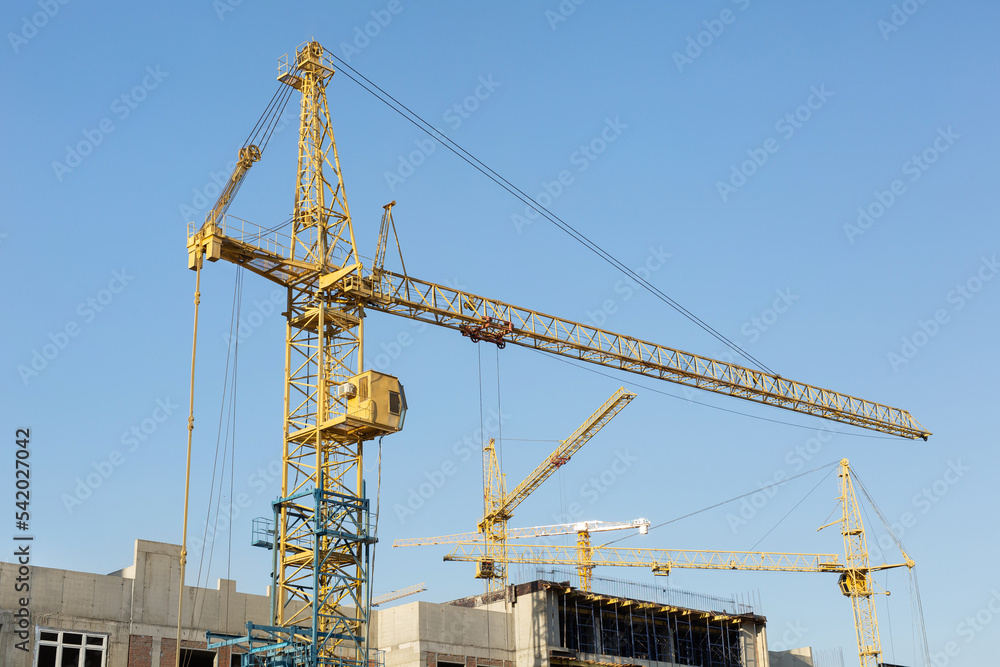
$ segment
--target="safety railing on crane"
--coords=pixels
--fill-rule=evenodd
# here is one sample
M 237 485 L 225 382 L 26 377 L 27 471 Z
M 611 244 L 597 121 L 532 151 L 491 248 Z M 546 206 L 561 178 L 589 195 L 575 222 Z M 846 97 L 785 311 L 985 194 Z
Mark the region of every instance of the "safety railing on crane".
M 227 213 L 217 225 L 224 236 L 286 259 L 291 256 L 292 239 L 290 235 L 280 232 L 275 228 L 266 228 L 254 223 Z M 202 223 L 189 222 L 187 228 L 188 238 L 192 237 L 202 229 Z

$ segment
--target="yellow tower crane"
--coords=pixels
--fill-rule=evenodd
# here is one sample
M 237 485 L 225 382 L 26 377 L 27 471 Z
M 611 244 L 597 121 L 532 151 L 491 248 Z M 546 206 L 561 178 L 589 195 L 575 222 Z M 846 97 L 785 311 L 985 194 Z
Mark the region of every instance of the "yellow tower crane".
M 865 531 L 853 485 L 851 468 L 846 458 L 839 463 L 841 518 L 819 529 L 840 523 L 845 549 L 845 561 L 833 554 L 724 551 L 701 551 L 641 548 L 621 548 L 591 547 L 590 560 L 593 565 L 651 568 L 655 575 L 668 575 L 673 568 L 696 569 L 839 573 L 840 592 L 851 598 L 861 667 L 879 667 L 881 650 L 873 596 L 876 592 L 871 573 L 899 567 L 914 568 L 914 561 L 903 551 L 903 563 L 870 565 Z M 506 563 L 527 564 L 577 565 L 577 555 L 570 548 L 558 546 L 525 545 L 508 548 Z M 457 545 L 452 552 L 444 557 L 444 561 L 477 562 L 486 556 L 475 542 Z
M 369 610 L 370 548 L 376 539 L 364 489 L 363 464 L 364 443 L 402 428 L 407 403 L 398 379 L 364 368 L 365 316 L 372 311 L 393 314 L 470 334 L 487 333 L 479 339 L 525 347 L 907 438 L 925 438 L 930 434 L 906 411 L 733 364 L 704 357 L 455 289 L 375 267 L 366 272 L 357 248 L 325 90 L 333 75 L 332 54 L 316 42 L 308 42 L 279 64 L 279 92 L 301 94 L 297 173 L 291 229 L 261 227 L 225 213 L 256 157 L 251 150 L 242 156 L 223 197 L 202 225 L 188 229 L 188 267 L 200 274 L 205 259 L 229 261 L 287 289 L 281 495 L 275 503 L 275 537 L 270 626 L 249 626 L 247 636 L 222 642 L 249 644 L 260 662 L 368 667 L 366 631 Z
M 505 585 L 506 579 L 505 551 L 508 537 L 506 524 L 512 515 L 513 510 L 564 464 L 629 403 L 635 398 L 635 394 L 628 392 L 622 387 L 606 401 L 544 460 L 516 487 L 508 493 L 495 448 L 495 442 L 492 438 L 484 449 L 484 514 L 477 527 L 478 532 L 484 536 L 486 557 L 477 567 L 476 578 L 487 579 L 488 591 L 497 590 Z
M 497 456 L 495 439 L 491 438 L 484 448 L 484 514 L 478 523 L 476 533 L 397 541 L 393 546 L 411 546 L 463 542 L 468 535 L 474 541 L 483 540 L 487 558 L 477 564 L 475 577 L 486 580 L 490 592 L 504 588 L 507 580 L 505 557 L 507 540 L 516 537 L 506 528 L 514 509 L 562 466 L 627 405 L 634 399 L 635 395 L 621 387 L 546 458 L 509 494 L 506 489 L 506 481 Z M 589 546 L 589 533 L 584 529 L 571 531 L 578 532 L 578 548 L 581 576 L 589 583 L 588 569 L 586 565 L 586 550 Z M 564 534 L 569 524 L 518 530 L 517 537 Z M 386 219 L 384 215 L 379 246 L 384 246 L 383 240 L 387 229 Z M 483 334 L 481 330 L 475 334 L 489 341 L 490 333 Z M 629 524 L 615 524 L 623 528 L 640 527 Z M 391 206 L 386 211 L 391 223 Z
M 618 530 L 637 529 L 640 535 L 648 533 L 650 522 L 643 517 L 632 521 L 622 522 L 589 521 L 521 528 L 505 528 L 506 539 L 525 539 L 577 533 L 577 568 L 580 580 L 580 589 L 590 591 L 591 575 L 594 565 L 591 559 L 591 533 Z M 446 544 L 472 544 L 487 545 L 486 536 L 478 532 L 456 534 L 421 538 L 406 538 L 394 540 L 393 547 L 428 546 Z M 476 573 L 477 578 L 488 578 L 490 582 L 497 581 L 503 586 L 506 581 L 506 563 L 499 561 L 491 561 L 488 554 L 483 561 L 477 562 Z

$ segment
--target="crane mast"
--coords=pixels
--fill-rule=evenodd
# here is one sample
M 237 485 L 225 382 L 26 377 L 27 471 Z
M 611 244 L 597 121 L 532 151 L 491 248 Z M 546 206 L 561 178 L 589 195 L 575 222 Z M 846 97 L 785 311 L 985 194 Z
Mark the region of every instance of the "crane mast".
M 846 564 L 839 580 L 840 591 L 851 599 L 853 608 L 858 647 L 861 667 L 878 667 L 881 659 L 880 638 L 873 596 L 875 592 L 871 572 L 880 568 L 870 566 L 866 535 L 848 460 L 843 458 L 839 465 L 840 502 L 842 507 L 841 530 L 844 542 Z M 905 565 L 912 568 L 914 563 L 904 551 Z
M 273 505 L 275 517 L 270 626 L 248 624 L 246 637 L 217 644 L 264 641 L 265 647 L 250 648 L 259 664 L 282 664 L 333 667 L 368 667 L 367 627 L 369 614 L 370 550 L 376 539 L 364 487 L 362 458 L 365 441 L 400 430 L 406 407 L 403 389 L 396 378 L 372 371 L 363 372 L 363 303 L 337 287 L 361 268 L 324 89 L 334 73 L 324 49 L 316 41 L 301 45 L 293 59 L 284 58 L 277 79 L 301 93 L 298 165 L 291 235 L 281 242 L 282 263 L 272 265 L 287 293 L 281 496 Z M 199 268 L 205 256 L 212 262 L 223 258 L 245 267 L 247 256 L 225 252 L 226 221 L 213 220 L 189 238 L 189 267 Z
M 205 261 L 227 260 L 287 289 L 281 496 L 274 503 L 274 539 L 270 626 L 248 624 L 246 638 L 224 638 L 213 646 L 249 643 L 256 664 L 369 667 L 366 633 L 369 612 L 370 551 L 375 539 L 363 477 L 364 442 L 401 430 L 407 406 L 402 386 L 395 377 L 363 369 L 364 313 L 372 310 L 426 322 L 465 333 L 500 323 L 490 335 L 499 348 L 508 343 L 907 438 L 926 438 L 931 434 L 904 410 L 634 338 L 414 278 L 382 269 L 392 206 L 386 206 L 377 261 L 367 274 L 359 258 L 325 91 L 334 73 L 328 53 L 317 41 L 301 45 L 293 58 L 284 57 L 277 80 L 301 93 L 297 178 L 290 234 L 234 219 L 225 212 L 249 169 L 260 156 L 254 145 L 245 146 L 231 181 L 204 225 L 188 233 L 188 267 L 199 272 Z M 510 506 L 485 511 L 483 519 L 505 522 Z M 597 549 L 593 549 L 594 563 L 601 565 Z
M 362 634 L 367 614 L 368 548 L 374 538 L 369 534 L 368 507 L 362 484 L 363 440 L 325 426 L 345 409 L 332 390 L 360 370 L 361 315 L 356 303 L 318 299 L 318 279 L 329 267 L 357 263 L 357 251 L 332 131 L 325 87 L 333 72 L 318 43 L 309 43 L 298 51 L 294 64 L 287 62 L 278 79 L 301 93 L 298 165 L 291 240 L 291 258 L 312 268 L 288 288 L 285 363 L 285 409 L 281 500 L 276 506 L 277 545 L 272 602 L 273 624 L 279 627 L 310 625 L 314 636 L 310 638 L 320 660 L 360 666 L 368 660 Z M 313 503 L 303 503 L 311 494 Z

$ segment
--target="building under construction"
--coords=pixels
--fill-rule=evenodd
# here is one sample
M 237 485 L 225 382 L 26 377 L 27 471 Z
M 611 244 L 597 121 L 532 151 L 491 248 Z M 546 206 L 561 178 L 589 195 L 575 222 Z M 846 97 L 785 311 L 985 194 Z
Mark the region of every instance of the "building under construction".
M 412 602 L 374 612 L 367 633 L 373 651 L 369 663 L 375 667 L 528 667 L 613 665 L 652 667 L 682 665 L 709 667 L 768 667 L 769 661 L 764 618 L 742 603 L 678 592 L 677 605 L 579 590 L 565 582 L 534 580 L 499 591 L 444 603 Z M 14 667 L 168 667 L 175 665 L 177 606 L 180 584 L 180 546 L 136 540 L 132 565 L 104 575 L 37 567 L 32 570 L 33 591 L 31 653 L 19 650 L 15 633 L 0 633 L 0 663 Z M 187 609 L 182 624 L 181 664 L 187 667 L 239 667 L 242 649 L 235 645 L 208 650 L 205 634 L 239 636 L 248 623 L 266 623 L 270 613 L 268 596 L 238 593 L 234 581 L 220 579 L 215 589 L 182 587 Z M 12 610 L 17 608 L 13 586 L 0 588 L 0 623 L 5 629 L 18 626 Z M 0 562 L 0 580 L 13 580 L 18 565 Z M 701 609 L 683 605 L 700 603 Z

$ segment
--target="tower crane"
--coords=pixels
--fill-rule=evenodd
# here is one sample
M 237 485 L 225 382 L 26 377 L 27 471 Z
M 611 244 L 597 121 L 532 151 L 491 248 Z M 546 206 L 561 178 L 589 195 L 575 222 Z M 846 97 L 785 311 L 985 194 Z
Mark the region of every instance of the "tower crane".
M 381 269 L 366 271 L 359 255 L 325 91 L 334 74 L 330 52 L 314 41 L 300 45 L 294 56 L 281 59 L 278 73 L 279 91 L 301 93 L 297 176 L 290 232 L 267 228 L 224 214 L 232 196 L 199 227 L 190 226 L 187 243 L 188 267 L 197 272 L 195 306 L 200 302 L 200 274 L 205 262 L 228 261 L 287 289 L 281 495 L 274 503 L 276 544 L 273 553 L 270 625 L 248 624 L 246 636 L 213 644 L 248 644 L 255 664 L 367 667 L 368 587 L 370 583 L 370 550 L 376 539 L 364 486 L 362 461 L 365 443 L 402 429 L 407 402 L 399 379 L 365 368 L 365 318 L 369 312 L 383 312 L 456 330 L 494 323 L 502 342 L 824 418 L 906 438 L 925 438 L 930 434 L 905 410 L 656 344 L 408 276 Z M 241 162 L 234 173 L 232 194 L 250 168 Z
M 594 566 L 590 556 L 592 549 L 590 535 L 595 532 L 635 529 L 641 534 L 648 533 L 650 522 L 645 517 L 626 522 L 587 521 L 525 528 L 505 528 L 506 539 L 520 539 L 561 535 L 577 533 L 576 553 L 580 587 L 584 591 L 590 591 L 591 574 Z M 392 547 L 429 546 L 433 545 L 466 543 L 487 545 L 487 535 L 477 532 L 430 537 L 396 539 Z M 487 554 L 483 561 L 477 561 L 477 577 L 505 582 L 506 563 L 490 561 L 488 549 Z M 503 572 L 504 576 L 500 578 L 499 572 Z
M 621 387 L 547 457 L 509 494 L 506 489 L 506 481 L 497 457 L 495 439 L 490 439 L 484 448 L 484 513 L 477 526 L 478 533 L 469 535 L 481 535 L 487 557 L 477 564 L 476 578 L 485 579 L 490 592 L 503 588 L 507 580 L 505 557 L 506 541 L 512 537 L 507 527 L 514 509 L 562 466 L 627 405 L 634 399 L 635 395 Z M 589 545 L 589 535 L 585 529 L 578 529 L 578 543 L 581 566 L 580 572 L 590 586 L 584 551 Z M 426 544 L 455 543 L 459 535 L 426 538 L 434 541 Z M 551 527 L 564 533 L 551 532 L 547 534 L 565 534 L 565 527 L 571 524 Z M 490 334 L 477 333 L 484 340 L 490 340 Z M 623 528 L 639 527 L 639 525 L 619 524 Z M 394 546 L 412 546 L 410 542 L 401 545 L 398 540 Z M 526 531 L 522 536 L 527 536 L 533 529 L 520 529 Z
M 901 567 L 914 568 L 915 562 L 903 551 L 903 563 L 873 565 L 869 562 L 866 535 L 852 481 L 852 473 L 848 460 L 844 458 L 839 465 L 841 518 L 820 528 L 840 524 L 845 550 L 844 562 L 834 554 L 722 551 L 700 551 L 642 548 L 618 548 L 594 547 L 590 549 L 590 560 L 595 565 L 650 568 L 655 575 L 668 575 L 674 568 L 697 569 L 836 573 L 840 575 L 838 584 L 843 595 L 851 598 L 861 667 L 878 667 L 882 655 L 873 595 L 877 592 L 871 574 L 878 571 Z M 508 548 L 506 563 L 531 564 L 577 565 L 577 555 L 567 547 L 555 546 L 524 545 Z M 444 561 L 475 562 L 488 557 L 474 542 L 457 545 L 452 552 L 444 557 Z
M 513 510 L 564 464 L 629 403 L 635 398 L 634 394 L 621 387 L 545 459 L 510 492 L 506 491 L 505 477 L 501 470 L 495 447 L 495 442 L 492 438 L 484 449 L 484 514 L 476 529 L 484 536 L 487 557 L 477 569 L 476 577 L 486 579 L 489 591 L 503 587 L 506 581 L 506 567 L 504 560 L 507 538 L 507 522 L 511 518 Z

